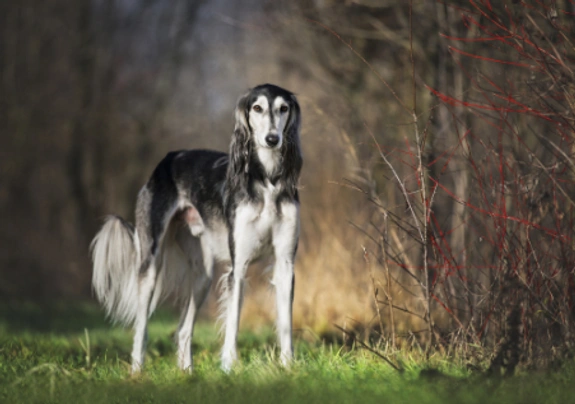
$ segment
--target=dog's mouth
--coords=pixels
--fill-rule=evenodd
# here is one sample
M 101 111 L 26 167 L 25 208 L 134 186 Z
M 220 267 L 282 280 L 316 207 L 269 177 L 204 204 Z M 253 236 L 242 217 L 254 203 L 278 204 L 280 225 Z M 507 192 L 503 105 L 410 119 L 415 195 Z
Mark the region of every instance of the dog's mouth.
M 281 148 L 281 144 L 277 144 L 279 145 L 272 146 L 266 145 L 265 148 L 266 148 L 273 151 L 274 150 L 279 150 Z
M 278 144 L 273 146 L 268 144 L 264 142 L 263 143 L 257 142 L 257 144 L 258 148 L 271 151 L 278 151 L 282 148 L 283 144 L 282 142 L 278 143 Z

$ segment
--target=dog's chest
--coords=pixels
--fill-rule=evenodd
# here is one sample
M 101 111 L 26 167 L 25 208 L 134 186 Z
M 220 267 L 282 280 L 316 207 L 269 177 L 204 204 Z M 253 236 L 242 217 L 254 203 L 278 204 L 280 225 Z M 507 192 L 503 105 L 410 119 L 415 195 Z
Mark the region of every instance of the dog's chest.
M 263 201 L 259 203 L 254 203 L 251 207 L 253 211 L 253 222 L 255 227 L 260 231 L 265 233 L 271 231 L 272 227 L 278 222 L 279 216 L 277 203 L 276 203 L 279 192 L 279 187 L 274 187 L 271 183 L 267 182 L 266 186 L 260 186 L 260 193 L 263 197 Z
M 234 229 L 234 233 L 235 243 L 238 248 L 243 249 L 252 260 L 271 253 L 272 236 L 274 227 L 278 224 L 281 218 L 277 208 L 277 199 L 279 192 L 279 187 L 274 187 L 270 182 L 265 185 L 260 185 L 257 191 L 261 198 L 259 202 L 248 202 L 238 205 Z

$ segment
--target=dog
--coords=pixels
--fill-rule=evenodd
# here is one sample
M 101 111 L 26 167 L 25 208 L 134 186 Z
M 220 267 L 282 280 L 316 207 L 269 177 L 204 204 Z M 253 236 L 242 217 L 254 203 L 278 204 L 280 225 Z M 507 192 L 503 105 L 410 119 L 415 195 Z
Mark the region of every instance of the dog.
M 131 373 L 140 373 L 144 362 L 148 318 L 162 299 L 171 296 L 183 307 L 177 333 L 177 358 L 180 369 L 191 371 L 194 366 L 191 343 L 196 316 L 210 289 L 215 263 L 222 262 L 227 268 L 221 280 L 220 312 L 225 333 L 221 356 L 221 368 L 229 373 L 237 359 L 236 342 L 247 267 L 258 259 L 274 259 L 272 282 L 276 289 L 277 328 L 281 363 L 286 367 L 293 358 L 292 329 L 292 311 L 294 292 L 294 265 L 300 229 L 298 183 L 303 162 L 300 141 L 301 113 L 295 94 L 275 85 L 265 84 L 253 88 L 238 100 L 235 110 L 235 126 L 228 154 L 210 150 L 190 150 L 170 152 L 157 166 L 137 197 L 134 226 L 117 216 L 108 216 L 91 244 L 93 267 L 92 285 L 97 298 L 113 320 L 134 327 Z

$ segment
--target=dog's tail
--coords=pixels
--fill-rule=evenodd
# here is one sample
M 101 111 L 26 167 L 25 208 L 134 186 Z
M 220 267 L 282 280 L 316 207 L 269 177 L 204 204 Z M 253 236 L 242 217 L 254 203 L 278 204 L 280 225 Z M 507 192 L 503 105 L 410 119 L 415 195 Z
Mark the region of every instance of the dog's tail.
M 141 257 L 138 233 L 131 224 L 117 216 L 107 216 L 104 224 L 91 243 L 91 248 L 93 267 L 92 285 L 98 300 L 104 307 L 107 313 L 114 321 L 128 325 L 134 322 L 137 309 L 138 275 Z

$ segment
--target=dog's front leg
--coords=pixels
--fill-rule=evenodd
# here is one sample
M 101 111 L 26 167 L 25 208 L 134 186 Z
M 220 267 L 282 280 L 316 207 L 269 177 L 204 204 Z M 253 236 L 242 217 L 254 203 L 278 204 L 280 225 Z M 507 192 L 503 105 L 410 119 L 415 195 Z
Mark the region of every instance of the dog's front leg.
M 258 207 L 251 204 L 243 204 L 236 209 L 232 227 L 230 231 L 229 244 L 232 266 L 224 282 L 224 294 L 221 300 L 223 305 L 222 309 L 225 319 L 225 337 L 221 355 L 221 366 L 224 371 L 229 372 L 237 358 L 236 343 L 238 331 L 241 308 L 243 300 L 244 279 L 249 264 L 255 252 L 260 246 L 261 242 L 256 223 L 259 213 Z
M 280 361 L 285 366 L 289 364 L 293 357 L 292 328 L 292 311 L 295 281 L 294 266 L 295 253 L 296 253 L 299 234 L 299 206 L 295 203 L 286 203 L 281 206 L 281 219 L 273 231 L 274 254 L 276 259 L 273 278 L 273 283 L 276 290 L 277 328 L 278 338 L 281 348 Z
M 292 313 L 293 295 L 295 279 L 294 274 L 293 261 L 285 257 L 276 261 L 274 272 L 273 281 L 276 290 L 277 328 L 278 339 L 281 348 L 280 359 L 281 363 L 285 366 L 289 364 L 293 357 L 292 330 Z

